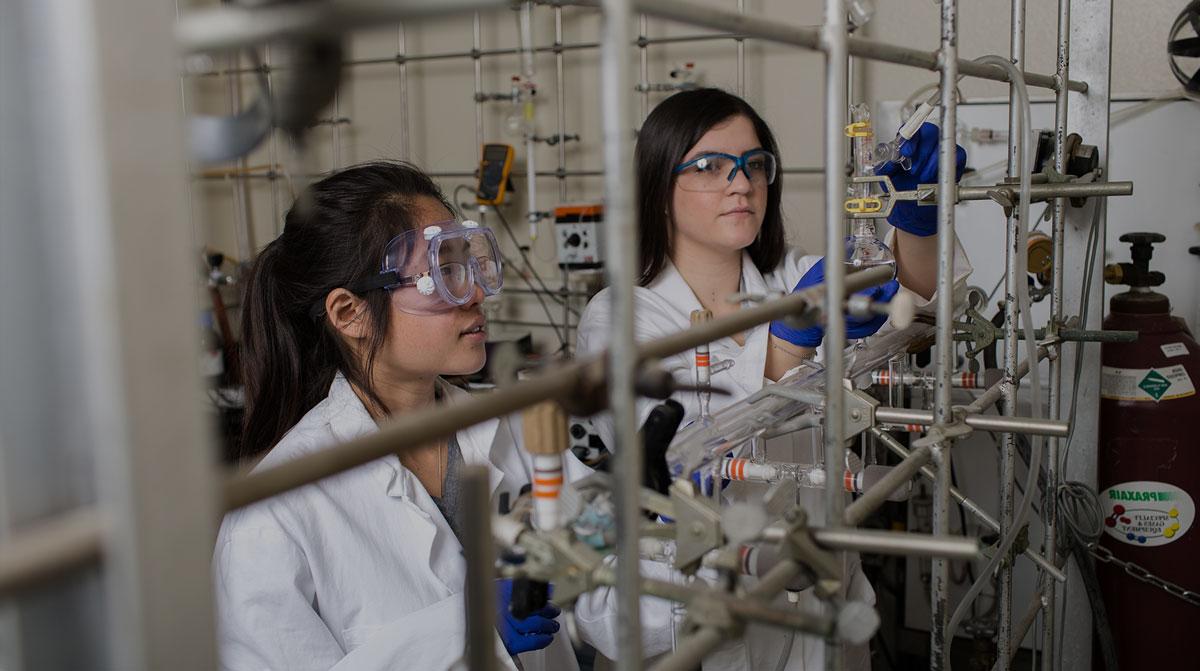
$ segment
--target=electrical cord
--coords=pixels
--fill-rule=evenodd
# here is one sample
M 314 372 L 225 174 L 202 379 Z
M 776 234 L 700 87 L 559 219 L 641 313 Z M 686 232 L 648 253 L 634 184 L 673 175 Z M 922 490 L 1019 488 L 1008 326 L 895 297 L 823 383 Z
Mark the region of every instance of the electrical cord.
M 1090 294 L 1093 280 L 1096 255 L 1100 246 L 1097 231 L 1099 221 L 1106 211 L 1107 199 L 1101 199 L 1094 207 L 1094 212 L 1085 252 L 1087 260 L 1080 298 L 1080 328 L 1087 328 L 1090 304 L 1087 299 Z M 1078 399 L 1085 343 L 1076 343 L 1071 400 L 1068 417 L 1074 417 Z M 1060 456 L 1059 473 L 1066 473 L 1066 469 L 1069 464 L 1070 449 L 1072 445 L 1076 422 L 1072 422 Z
M 1094 564 L 1087 548 L 1098 539 L 1103 532 L 1103 512 L 1096 493 L 1088 486 L 1079 482 L 1069 481 L 1061 484 L 1056 492 L 1060 525 L 1068 531 L 1065 535 L 1066 556 L 1074 558 L 1093 612 L 1093 623 L 1101 655 L 1107 671 L 1118 671 L 1118 664 L 1114 640 Z
M 527 269 L 544 293 L 558 304 L 566 307 L 572 315 L 578 318 L 580 314 L 578 310 L 563 303 L 569 298 L 561 297 L 547 286 L 536 269 L 531 263 L 523 247 L 518 241 L 502 211 L 498 208 L 492 208 L 501 221 L 507 234 L 519 253 Z
M 569 314 L 579 318 L 579 312 L 569 305 L 569 297 L 563 296 L 560 300 L 546 285 L 529 259 L 524 249 L 519 243 L 506 218 L 499 208 L 493 208 L 500 219 L 509 238 L 515 246 L 523 261 L 526 269 L 540 287 L 542 291 L 558 304 L 564 307 Z M 567 351 L 568 347 L 570 323 L 569 318 L 564 322 L 561 334 L 555 328 L 554 330 L 560 342 L 559 352 Z M 537 290 L 526 276 L 522 275 L 524 280 L 545 311 L 551 325 L 554 325 L 554 318 Z
M 534 267 L 517 239 L 502 211 L 498 208 L 492 208 L 501 221 L 508 236 L 520 255 L 525 268 L 538 284 L 541 290 L 534 286 L 529 277 L 523 273 L 518 273 L 542 308 L 546 315 L 550 325 L 560 343 L 559 352 L 568 349 L 569 331 L 569 324 L 564 324 L 561 332 L 554 325 L 555 317 L 543 298 L 543 294 L 549 297 L 559 305 L 567 308 L 571 314 L 579 317 L 579 312 L 563 301 L 570 301 L 568 297 L 557 297 L 553 291 L 548 288 Z M 455 203 L 459 203 L 459 192 L 466 190 L 477 195 L 477 192 L 468 185 L 460 184 L 453 189 L 453 198 Z M 502 261 L 507 265 L 516 266 L 501 250 Z

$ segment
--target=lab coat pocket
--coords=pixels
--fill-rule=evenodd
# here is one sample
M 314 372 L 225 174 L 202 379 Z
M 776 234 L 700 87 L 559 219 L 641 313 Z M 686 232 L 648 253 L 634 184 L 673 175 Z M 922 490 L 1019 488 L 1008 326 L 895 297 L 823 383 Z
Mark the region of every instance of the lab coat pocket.
M 465 611 L 463 594 L 459 593 L 405 615 L 389 623 L 378 625 L 362 625 L 344 629 L 341 635 L 348 653 L 335 668 L 340 669 L 426 669 L 439 671 L 450 668 L 463 654 L 465 641 Z

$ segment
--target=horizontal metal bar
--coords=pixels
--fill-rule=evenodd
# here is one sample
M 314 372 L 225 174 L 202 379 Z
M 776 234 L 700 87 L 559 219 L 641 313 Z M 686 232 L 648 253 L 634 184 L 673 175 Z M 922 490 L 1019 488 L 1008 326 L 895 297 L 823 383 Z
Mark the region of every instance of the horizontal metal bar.
M 836 551 L 860 551 L 886 555 L 941 556 L 954 559 L 972 559 L 978 557 L 979 547 L 977 539 L 962 537 L 865 529 L 809 527 L 809 531 L 815 543 L 824 549 Z M 777 524 L 766 527 L 759 536 L 758 540 L 773 543 L 783 542 L 788 530 L 783 526 Z
M 823 50 L 820 27 L 792 24 L 764 17 L 757 17 L 703 6 L 680 0 L 633 0 L 635 9 L 648 15 L 680 22 L 744 35 L 815 51 Z M 914 49 L 850 36 L 847 41 L 850 56 L 935 71 L 939 70 L 938 52 Z M 1010 77 L 1004 69 L 959 58 L 958 63 L 959 74 L 1008 83 Z M 1050 75 L 1023 73 L 1027 85 L 1033 87 L 1057 89 L 1056 78 Z M 1087 85 L 1083 82 L 1068 80 L 1068 90 L 1086 93 Z M 595 4 L 590 2 L 570 4 Z
M 583 291 L 571 290 L 552 289 L 549 291 L 520 288 L 505 287 L 501 290 L 503 294 L 537 295 L 547 295 L 559 297 L 580 298 L 587 299 L 593 295 Z M 490 320 L 494 323 L 499 320 Z
M 204 180 L 227 181 L 233 179 L 263 179 L 272 180 L 285 178 L 283 171 L 266 171 L 242 172 L 231 169 L 222 171 L 209 171 L 191 174 L 193 180 Z M 600 170 L 541 170 L 536 172 L 537 177 L 549 178 L 602 177 L 604 173 Z M 425 173 L 436 179 L 460 178 L 467 179 L 477 179 L 477 172 L 473 170 L 432 170 Z M 798 166 L 789 168 L 781 168 L 780 171 L 785 174 L 809 174 L 814 175 L 823 173 L 823 168 Z M 292 174 L 292 178 L 319 179 L 329 175 L 328 173 L 316 173 L 312 174 Z M 514 173 L 512 177 L 520 179 L 525 176 Z
M 793 630 L 798 630 L 819 635 L 827 634 L 834 625 L 829 618 L 796 610 L 785 610 L 774 608 L 763 602 L 745 599 L 730 593 L 642 577 L 641 582 L 641 593 L 685 604 L 699 598 L 707 599 L 719 603 L 740 619 Z M 594 583 L 612 586 L 616 584 L 616 572 L 608 566 L 602 566 L 593 572 Z
M 972 428 L 989 431 L 1063 437 L 1069 434 L 1070 422 L 1028 417 L 1016 417 L 974 414 L 965 414 L 962 420 Z M 875 408 L 875 418 L 877 422 L 902 425 L 911 424 L 929 426 L 934 424 L 933 412 L 927 410 L 885 407 Z
M 566 398 L 578 393 L 582 381 L 603 381 L 606 352 L 597 355 L 571 363 L 528 380 L 511 385 L 502 394 L 494 393 L 475 397 L 453 406 L 442 406 L 405 414 L 387 423 L 380 431 L 344 444 L 315 452 L 263 471 L 232 475 L 224 485 L 224 510 L 232 510 L 339 473 L 391 454 L 397 454 L 489 419 L 509 414 L 542 401 Z M 661 339 L 640 344 L 638 351 L 638 361 L 664 358 L 788 315 L 801 315 L 822 304 L 823 285 L 816 286 L 755 306 Z M 891 276 L 889 268 L 877 267 L 849 275 L 844 283 L 847 295 L 889 280 Z
M 404 21 L 486 9 L 500 9 L 512 5 L 508 0 L 426 0 L 352 1 L 326 2 L 318 0 L 309 0 L 297 3 L 247 6 L 228 5 L 189 11 L 181 16 L 176 25 L 176 37 L 180 50 L 185 53 L 195 53 L 232 50 L 260 45 L 289 38 L 306 37 L 337 37 L 353 30 L 387 28 Z
M 712 342 L 786 316 L 803 314 L 808 309 L 823 305 L 823 284 L 750 307 L 744 308 L 728 316 L 702 324 L 672 335 L 644 343 L 642 347 L 643 358 L 659 359 L 692 349 L 696 346 Z M 881 266 L 847 274 L 845 281 L 847 296 L 868 287 L 875 286 L 891 279 L 889 269 Z
M 1090 342 L 1113 343 L 1130 343 L 1138 340 L 1139 335 L 1138 331 L 1109 330 L 1064 329 L 1057 330 L 1056 339 L 1061 342 Z M 1034 330 L 1034 340 L 1041 340 L 1047 336 L 1048 330 L 1042 328 Z M 1005 334 L 1001 332 L 996 334 L 997 339 L 1003 340 Z
M 951 486 L 950 494 L 955 501 L 984 525 L 994 532 L 999 532 L 1000 525 L 989 513 L 955 487 Z M 909 455 L 910 451 L 895 438 L 887 432 L 877 427 L 872 427 L 869 431 L 872 435 L 894 453 L 903 458 Z M 1028 557 L 1044 571 L 1058 582 L 1066 582 L 1066 576 L 1061 570 L 1051 564 L 1039 553 L 1032 548 L 1027 548 L 1023 553 Z M 932 467 L 926 466 L 919 470 L 923 476 L 931 482 L 935 479 L 936 475 Z
M 817 544 L 828 549 L 891 555 L 918 556 L 933 556 L 959 560 L 973 560 L 980 558 L 980 547 L 978 539 L 958 536 L 937 536 L 928 534 L 862 529 L 812 529 L 811 534 Z
M 522 50 L 517 47 L 419 54 L 408 54 L 398 53 L 393 56 L 343 60 L 342 64 L 343 68 L 377 65 L 397 65 L 409 63 L 461 59 L 469 59 L 516 55 L 520 54 Z M 691 35 L 667 37 L 645 38 L 631 42 L 631 46 L 676 44 L 705 41 L 746 39 L 744 35 L 726 34 Z M 243 67 L 195 71 L 188 74 L 197 77 L 255 74 L 262 72 L 277 71 L 291 69 L 288 64 L 253 67 Z M 533 48 L 534 53 L 554 53 L 596 49 L 600 46 L 598 42 L 584 42 L 542 46 Z
M 240 173 L 236 172 L 217 172 L 195 173 L 190 176 L 193 180 L 213 180 L 224 181 L 232 179 L 265 179 L 269 180 L 282 179 L 288 176 L 283 171 L 269 171 L 265 172 Z M 543 170 L 535 172 L 537 177 L 552 178 L 585 177 L 603 177 L 603 170 Z M 477 173 L 472 170 L 448 170 L 444 171 L 426 171 L 427 175 L 434 178 L 450 178 L 477 179 Z M 290 177 L 311 180 L 326 177 L 330 173 L 292 173 Z M 522 180 L 525 176 L 514 173 L 512 177 Z
M 882 505 L 895 490 L 911 480 L 924 465 L 928 463 L 931 457 L 930 447 L 923 446 L 914 450 L 860 497 L 844 509 L 843 518 L 844 524 L 848 526 L 857 526 Z
M 1116 182 L 1058 183 L 1031 184 L 1030 197 L 1031 202 L 1043 201 L 1060 197 L 1084 198 L 1095 197 L 1130 196 L 1133 192 L 1133 181 L 1114 181 Z M 1002 189 L 1010 191 L 1015 199 L 1019 197 L 1020 190 L 1015 183 L 990 186 L 959 186 L 957 190 L 958 201 L 987 200 L 991 198 L 990 193 Z
M 96 564 L 102 559 L 105 530 L 103 517 L 99 510 L 89 507 L 71 511 L 12 533 L 0 547 L 0 597 L 8 597 L 76 570 Z
M 564 325 L 545 322 L 540 322 L 523 320 L 507 319 L 492 319 L 487 323 L 506 326 L 515 326 L 535 328 L 557 329 L 561 330 Z M 572 324 L 566 328 L 573 330 L 578 327 Z

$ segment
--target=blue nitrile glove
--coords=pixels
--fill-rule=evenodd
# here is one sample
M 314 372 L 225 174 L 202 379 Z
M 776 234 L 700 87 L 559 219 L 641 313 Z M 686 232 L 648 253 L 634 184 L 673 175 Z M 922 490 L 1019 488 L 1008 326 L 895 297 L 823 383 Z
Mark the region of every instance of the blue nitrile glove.
M 824 327 L 814 326 L 802 329 L 796 329 L 786 324 L 782 318 L 771 322 L 770 334 L 797 346 L 815 348 L 820 344 L 824 336 Z M 846 338 L 851 339 L 862 339 L 874 334 L 886 323 L 887 315 L 873 315 L 869 317 L 856 317 L 846 314 Z M 890 302 L 899 290 L 899 283 L 894 279 L 886 283 L 856 293 L 869 297 L 874 302 Z M 803 275 L 792 291 L 797 291 L 825 282 L 825 261 L 823 257 Z
M 558 607 L 550 603 L 540 610 L 523 619 L 518 619 L 512 615 L 510 607 L 512 596 L 512 579 L 501 579 L 496 581 L 498 615 L 497 628 L 506 649 L 511 656 L 545 648 L 550 645 L 560 626 L 554 619 L 562 612 Z
M 934 124 L 925 122 L 914 136 L 900 145 L 899 155 L 911 158 L 911 169 L 905 170 L 895 161 L 889 162 L 878 169 L 877 174 L 890 176 L 897 190 L 906 191 L 915 189 L 918 184 L 936 183 L 938 174 L 938 152 L 940 129 Z M 897 201 L 887 219 L 892 226 L 921 237 L 937 234 L 937 207 L 933 205 L 919 205 L 913 201 Z M 956 184 L 961 178 L 966 164 L 966 150 L 956 144 Z

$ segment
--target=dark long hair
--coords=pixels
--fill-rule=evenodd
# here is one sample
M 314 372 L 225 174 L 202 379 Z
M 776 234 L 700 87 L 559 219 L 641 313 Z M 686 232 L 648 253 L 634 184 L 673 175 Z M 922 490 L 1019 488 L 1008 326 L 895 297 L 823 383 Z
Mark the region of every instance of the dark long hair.
M 286 214 L 283 234 L 266 246 L 256 260 L 245 284 L 242 319 L 242 372 L 246 390 L 246 407 L 241 455 L 244 460 L 268 451 L 313 407 L 326 396 L 335 375 L 340 372 L 380 408 L 387 409 L 373 390 L 370 372 L 388 333 L 390 303 L 388 292 L 377 291 L 364 294 L 370 328 L 365 357 L 359 361 L 324 314 L 323 302 L 331 290 L 355 285 L 379 272 L 386 244 L 396 235 L 417 225 L 413 220 L 415 200 L 421 197 L 433 198 L 453 210 L 436 184 L 417 168 L 407 163 L 379 161 L 346 168 L 311 185 Z
M 639 132 L 635 153 L 638 199 L 640 285 L 647 286 L 660 274 L 672 252 L 671 241 L 673 170 L 702 136 L 715 126 L 735 116 L 745 116 L 752 122 L 762 148 L 779 157 L 778 144 L 768 125 L 752 107 L 740 97 L 716 88 L 702 88 L 677 93 L 667 98 L 651 111 Z M 768 188 L 766 210 L 760 235 L 746 250 L 758 269 L 764 273 L 773 270 L 781 261 L 785 252 L 785 240 L 781 210 L 782 178 L 779 174 Z

